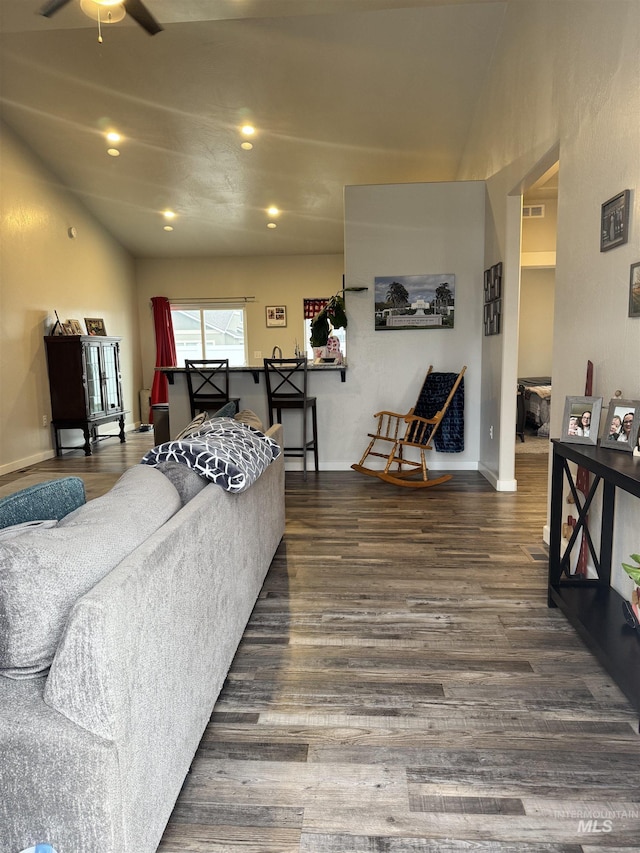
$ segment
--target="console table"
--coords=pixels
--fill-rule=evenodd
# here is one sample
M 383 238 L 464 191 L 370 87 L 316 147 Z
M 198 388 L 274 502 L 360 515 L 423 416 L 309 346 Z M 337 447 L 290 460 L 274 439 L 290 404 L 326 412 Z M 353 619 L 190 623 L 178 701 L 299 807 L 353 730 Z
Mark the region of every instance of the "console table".
M 548 592 L 549 607 L 559 607 L 586 644 L 625 694 L 636 710 L 640 711 L 640 633 L 625 623 L 622 606 L 624 598 L 610 586 L 616 489 L 620 489 L 640 499 L 640 460 L 631 454 L 603 449 L 595 446 L 569 443 L 553 439 Z M 569 576 L 569 556 L 572 546 L 584 531 L 597 573 L 597 578 L 586 579 Z M 561 550 L 563 516 L 566 506 L 563 495 L 565 480 L 571 490 L 578 512 L 578 518 L 564 555 Z M 598 489 L 602 498 L 599 549 L 595 548 L 585 521 Z M 587 469 L 592 476 L 586 499 L 577 490 L 569 461 Z M 592 512 L 591 524 L 596 520 Z

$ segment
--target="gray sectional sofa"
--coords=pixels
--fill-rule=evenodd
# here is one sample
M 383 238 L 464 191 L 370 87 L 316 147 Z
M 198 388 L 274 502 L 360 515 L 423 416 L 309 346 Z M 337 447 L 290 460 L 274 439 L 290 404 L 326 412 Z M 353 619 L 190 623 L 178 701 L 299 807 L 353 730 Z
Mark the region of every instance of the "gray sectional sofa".
M 38 534 L 51 544 L 50 555 L 58 564 L 52 581 L 48 567 L 26 549 L 24 536 L 2 546 L 23 571 L 34 571 L 33 602 L 24 602 L 37 616 L 32 635 L 13 643 L 5 628 L 16 614 L 0 604 L 0 618 L 5 619 L 2 653 L 5 670 L 0 680 L 0 853 L 15 853 L 39 842 L 50 842 L 59 853 L 152 853 L 156 850 L 273 557 L 284 532 L 284 463 L 282 453 L 245 492 L 231 494 L 212 483 L 188 496 L 155 467 L 136 465 L 110 493 L 77 509 L 52 529 Z M 69 603 L 69 613 L 50 612 L 44 599 L 66 602 L 85 566 L 87 591 Z M 96 561 L 102 561 L 103 578 L 94 583 L 91 576 Z M 267 432 L 282 445 L 282 427 L 276 426 Z M 30 661 L 22 649 L 32 645 Z M 104 559 L 114 564 L 105 573 Z

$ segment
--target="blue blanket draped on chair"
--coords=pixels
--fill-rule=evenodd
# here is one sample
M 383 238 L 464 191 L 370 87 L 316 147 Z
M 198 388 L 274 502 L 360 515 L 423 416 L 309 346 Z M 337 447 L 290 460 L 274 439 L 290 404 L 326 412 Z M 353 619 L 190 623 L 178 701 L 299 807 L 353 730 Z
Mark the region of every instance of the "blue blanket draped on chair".
M 436 451 L 447 453 L 462 452 L 464 448 L 464 376 L 461 381 L 445 414 L 435 437 L 434 443 Z M 445 404 L 448 396 L 459 374 L 446 372 L 432 372 L 427 375 L 414 410 L 414 414 L 426 418 L 432 418 Z

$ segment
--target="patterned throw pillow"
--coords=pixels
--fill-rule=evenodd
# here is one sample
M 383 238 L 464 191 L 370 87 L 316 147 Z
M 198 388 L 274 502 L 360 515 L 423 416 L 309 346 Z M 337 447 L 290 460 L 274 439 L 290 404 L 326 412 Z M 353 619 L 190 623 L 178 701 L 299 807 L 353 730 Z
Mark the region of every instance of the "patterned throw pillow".
M 194 431 L 197 431 L 205 421 L 209 419 L 209 414 L 206 412 L 201 412 L 193 418 L 193 420 L 176 435 L 174 440 L 179 440 L 189 435 Z
M 262 432 L 264 429 L 262 422 L 256 413 L 248 409 L 244 409 L 233 416 L 235 420 L 249 425 Z
M 236 421 L 232 418 L 217 418 L 204 423 L 198 432 L 178 441 L 167 442 L 152 449 L 141 460 L 142 464 L 155 465 L 170 461 L 182 463 L 229 492 L 241 492 L 249 488 L 275 459 L 280 455 L 281 451 L 277 442 L 248 425 Z

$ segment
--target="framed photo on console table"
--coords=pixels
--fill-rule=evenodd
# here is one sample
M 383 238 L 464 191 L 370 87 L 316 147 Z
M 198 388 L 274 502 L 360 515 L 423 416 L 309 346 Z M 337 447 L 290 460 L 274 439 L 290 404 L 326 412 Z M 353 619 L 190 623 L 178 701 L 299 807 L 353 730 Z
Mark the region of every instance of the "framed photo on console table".
M 566 397 L 563 420 L 561 440 L 567 442 L 597 445 L 602 405 L 602 397 L 579 397 Z
M 604 432 L 600 440 L 600 446 L 608 449 L 632 452 L 637 445 L 640 426 L 640 401 L 624 400 L 613 398 L 610 402 Z

